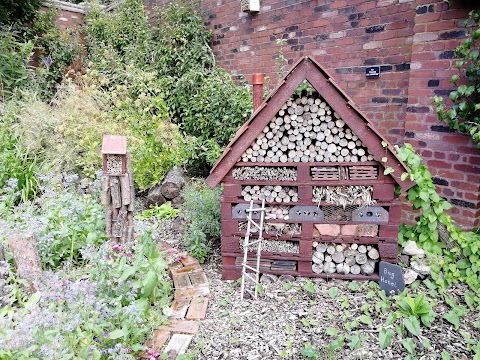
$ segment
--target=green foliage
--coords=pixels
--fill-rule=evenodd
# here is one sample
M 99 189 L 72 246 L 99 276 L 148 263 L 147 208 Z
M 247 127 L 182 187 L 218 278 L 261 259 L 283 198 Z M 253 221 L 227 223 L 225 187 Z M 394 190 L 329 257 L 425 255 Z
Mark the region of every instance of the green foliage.
M 16 88 L 20 88 L 26 86 L 28 82 L 32 77 L 32 72 L 28 64 L 33 53 L 34 41 L 23 42 L 19 33 L 6 26 L 0 25 L 0 100 L 11 98 Z
M 456 49 L 455 54 L 459 59 L 456 63 L 455 67 L 459 70 L 459 74 L 453 75 L 450 82 L 454 85 L 458 85 L 457 89 L 450 93 L 449 98 L 453 103 L 452 107 L 447 109 L 443 99 L 439 96 L 435 96 L 436 109 L 439 120 L 447 122 L 451 128 L 461 132 L 470 134 L 473 140 L 480 149 L 480 49 L 479 45 L 480 31 L 480 10 L 472 10 L 469 14 L 470 22 L 469 35 L 467 39 Z
M 250 116 L 251 108 L 250 93 L 244 88 L 237 87 L 227 72 L 215 65 L 212 51 L 208 45 L 212 33 L 204 28 L 202 18 L 199 12 L 184 4 L 172 3 L 157 12 L 158 28 L 151 29 L 141 0 L 129 0 L 121 4 L 116 12 L 107 14 L 97 8 L 92 8 L 88 14 L 87 35 L 91 67 L 103 77 L 99 86 L 106 90 L 117 84 L 128 85 L 126 89 L 139 88 L 143 95 L 148 97 L 149 104 L 140 109 L 132 103 L 137 101 L 138 92 L 127 104 L 115 103 L 122 108 L 114 115 L 117 120 L 132 118 L 129 122 L 146 121 L 137 117 L 142 109 L 146 119 L 153 118 L 153 123 L 146 122 L 153 135 L 159 120 L 170 118 L 183 134 L 186 140 L 180 142 L 180 152 L 174 151 L 169 155 L 166 148 L 160 147 L 156 138 L 146 139 L 141 153 L 154 153 L 149 164 L 143 162 L 139 168 L 144 168 L 148 165 L 160 165 L 148 167 L 160 170 L 150 179 L 138 182 L 141 188 L 149 187 L 163 178 L 165 168 L 183 164 L 192 170 L 203 173 L 208 166 L 213 164 L 230 138 L 241 124 Z M 128 72 L 136 74 L 123 83 L 123 79 Z M 156 109 L 154 97 L 161 102 L 161 107 Z
M 27 21 L 31 20 L 36 13 L 43 1 L 41 0 L 3 0 L 0 4 L 0 23 L 11 24 L 18 24 L 20 25 Z
M 417 321 L 420 320 L 423 325 L 430 327 L 435 318 L 435 313 L 433 310 L 434 303 L 428 299 L 424 293 L 420 293 L 413 297 L 407 294 L 398 296 L 396 305 L 398 309 L 396 313 L 397 316 L 406 318 L 405 319 L 404 323 L 408 330 L 412 332 L 413 335 L 418 336 L 413 332 L 418 332 L 420 323 Z
M 182 207 L 182 213 L 186 221 L 186 230 L 184 238 L 189 253 L 196 258 L 202 263 L 206 260 L 211 250 L 210 246 L 211 242 L 220 238 L 221 234 L 221 220 L 220 207 L 218 199 L 222 190 L 218 187 L 213 190 L 201 182 L 194 182 L 185 186 L 183 193 L 185 201 Z
M 60 31 L 54 20 L 58 14 L 56 10 L 51 9 L 43 13 L 38 13 L 33 20 L 31 28 L 27 28 L 26 37 L 34 40 L 35 44 L 35 57 L 38 62 L 38 67 L 35 71 L 35 82 L 33 86 L 37 89 L 43 99 L 49 101 L 54 96 L 56 86 L 63 78 L 65 68 L 72 63 L 74 59 L 79 57 L 81 53 L 80 38 L 79 33 Z
M 39 292 L 26 299 L 22 308 L 16 308 L 15 317 L 10 306 L 0 311 L 0 321 L 7 326 L 0 328 L 0 359 L 19 358 L 86 358 L 99 359 L 116 358 L 133 359 L 138 352 L 145 350 L 144 344 L 151 336 L 152 328 L 157 328 L 166 317 L 158 310 L 165 307 L 170 300 L 171 286 L 166 273 L 166 263 L 148 231 L 135 245 L 112 245 L 107 243 L 99 247 L 89 245 L 82 250 L 86 263 L 85 268 L 73 268 L 67 273 L 44 273 L 45 283 L 38 283 Z M 21 331 L 28 326 L 28 333 Z
M 460 281 L 468 284 L 473 291 L 478 293 L 480 289 L 480 235 L 472 232 L 466 232 L 456 228 L 452 219 L 444 211 L 452 208 L 450 204 L 439 196 L 432 181 L 432 177 L 426 166 L 421 165 L 422 158 L 415 153 L 413 147 L 409 144 L 405 144 L 399 151 L 399 157 L 410 167 L 410 174 L 402 173 L 402 179 L 410 178 L 417 184 L 408 190 L 407 198 L 412 204 L 414 210 L 421 210 L 421 214 L 417 219 L 417 223 L 413 226 L 401 225 L 399 235 L 399 241 L 402 245 L 408 240 L 416 241 L 426 252 L 431 261 L 432 276 L 439 286 L 446 287 L 455 282 Z M 445 226 L 450 234 L 450 242 L 454 244 L 453 248 L 447 249 L 446 244 L 440 241 L 437 228 L 439 222 Z
M 14 103 L 9 103 L 2 107 L 0 105 L 0 116 L 2 119 L 0 123 L 0 167 L 3 171 L 0 171 L 0 196 L 8 198 L 8 201 L 3 203 L 1 212 L 4 212 L 6 204 L 15 205 L 19 200 L 24 201 L 33 197 L 37 191 L 38 182 L 37 178 L 38 162 L 38 157 L 31 151 L 21 143 L 19 136 L 14 129 L 16 112 L 17 108 Z M 15 182 L 15 186 L 11 186 L 5 187 L 10 179 Z
M 144 220 L 152 218 L 161 219 L 171 219 L 175 218 L 178 214 L 180 210 L 172 208 L 171 202 L 167 202 L 159 206 L 157 205 L 151 207 L 135 217 L 140 220 Z
M 41 210 L 46 221 L 46 227 L 40 232 L 39 251 L 43 266 L 47 268 L 55 268 L 60 266 L 66 260 L 73 264 L 77 263 L 81 258 L 80 250 L 89 244 L 92 245 L 98 245 L 106 240 L 104 232 L 105 225 L 104 214 L 105 211 L 103 206 L 99 205 L 95 198 L 88 195 L 83 196 L 78 195 L 74 192 L 69 192 L 60 191 L 57 196 L 45 199 L 41 205 Z

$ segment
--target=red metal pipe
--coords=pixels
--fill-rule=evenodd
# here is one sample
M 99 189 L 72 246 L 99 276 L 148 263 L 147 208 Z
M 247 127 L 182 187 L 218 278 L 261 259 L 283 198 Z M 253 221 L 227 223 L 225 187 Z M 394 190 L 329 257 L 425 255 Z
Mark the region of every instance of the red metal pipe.
M 258 73 L 254 73 L 252 77 L 253 93 L 253 100 L 254 112 L 260 106 L 263 101 L 263 92 L 264 78 L 264 74 Z

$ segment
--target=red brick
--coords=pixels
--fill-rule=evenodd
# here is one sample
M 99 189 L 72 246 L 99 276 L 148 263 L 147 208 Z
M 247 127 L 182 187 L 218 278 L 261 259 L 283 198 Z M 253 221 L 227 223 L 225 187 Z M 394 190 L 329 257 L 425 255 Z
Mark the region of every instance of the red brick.
M 334 224 L 314 224 L 315 228 L 319 231 L 320 235 L 335 236 L 339 235 L 340 233 L 340 225 Z
M 352 236 L 356 235 L 357 231 L 357 225 L 342 225 L 341 228 L 341 234 L 347 236 Z

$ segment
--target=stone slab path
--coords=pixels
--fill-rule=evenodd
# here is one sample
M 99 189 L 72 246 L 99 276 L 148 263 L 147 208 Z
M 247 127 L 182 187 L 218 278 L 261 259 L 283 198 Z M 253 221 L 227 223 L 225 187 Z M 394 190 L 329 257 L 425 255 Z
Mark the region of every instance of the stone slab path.
M 167 324 L 160 326 L 155 332 L 153 342 L 147 344 L 149 348 L 158 353 L 167 353 L 169 359 L 176 359 L 177 356 L 186 352 L 194 336 L 198 332 L 199 326 L 199 321 L 205 319 L 207 310 L 210 292 L 208 279 L 199 263 L 196 259 L 184 252 L 179 251 L 165 243 L 160 243 L 161 250 L 165 253 L 167 257 L 177 259 L 171 266 L 170 264 L 169 269 L 174 285 L 174 297 L 171 307 L 171 314 L 168 320 Z M 144 354 L 142 358 L 150 358 L 150 355 Z

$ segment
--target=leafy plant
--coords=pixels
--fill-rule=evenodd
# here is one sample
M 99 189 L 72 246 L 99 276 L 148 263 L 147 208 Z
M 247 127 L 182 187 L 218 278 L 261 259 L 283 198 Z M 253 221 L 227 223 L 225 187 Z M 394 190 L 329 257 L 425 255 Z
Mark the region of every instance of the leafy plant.
M 26 21 L 31 20 L 36 13 L 38 9 L 42 3 L 42 0 L 4 0 L 0 5 L 0 22 L 7 24 L 22 24 Z
M 461 281 L 469 285 L 474 292 L 480 292 L 480 248 L 479 243 L 480 235 L 472 232 L 466 232 L 457 228 L 450 216 L 444 212 L 452 207 L 448 202 L 439 196 L 432 181 L 432 176 L 425 165 L 421 165 L 422 158 L 415 153 L 413 148 L 410 144 L 406 144 L 398 150 L 399 157 L 410 167 L 410 173 L 405 173 L 400 177 L 404 180 L 408 177 L 417 184 L 408 190 L 407 198 L 412 204 L 414 210 L 421 210 L 420 214 L 415 225 L 401 225 L 399 233 L 399 241 L 402 245 L 408 240 L 414 240 L 426 251 L 432 270 L 432 276 L 438 285 L 444 288 L 453 283 Z M 439 239 L 438 228 L 439 223 L 444 225 L 450 235 L 449 241 L 454 245 L 449 248 Z
M 185 201 L 181 209 L 186 221 L 186 231 L 184 236 L 184 240 L 191 255 L 195 257 L 202 263 L 206 260 L 211 250 L 211 242 L 220 238 L 221 232 L 221 221 L 220 208 L 218 200 L 221 189 L 219 188 L 212 189 L 200 182 L 194 182 L 185 186 L 182 193 Z
M 449 98 L 454 105 L 447 109 L 441 96 L 435 96 L 436 109 L 439 121 L 446 121 L 451 128 L 461 132 L 470 134 L 474 142 L 480 147 L 480 51 L 478 39 L 480 38 L 480 10 L 472 10 L 469 14 L 469 21 L 465 22 L 465 26 L 469 26 L 469 36 L 461 45 L 456 48 L 455 55 L 460 59 L 456 61 L 455 67 L 459 70 L 459 74 L 453 75 L 450 82 L 454 85 L 461 83 L 456 89 L 450 93 Z M 466 83 L 462 80 L 466 79 Z
M 148 209 L 143 211 L 141 214 L 137 215 L 138 220 L 144 220 L 152 218 L 161 219 L 171 219 L 176 217 L 180 211 L 179 209 L 174 209 L 171 204 L 171 202 L 167 202 L 161 205 L 157 205 L 153 206 Z
M 435 318 L 435 312 L 433 311 L 433 307 L 434 303 L 427 298 L 424 293 L 420 293 L 413 297 L 408 294 L 400 296 L 397 299 L 396 305 L 398 309 L 397 314 L 406 318 L 408 322 L 408 326 L 405 324 L 409 330 L 411 329 L 415 329 L 419 327 L 418 320 L 420 320 L 423 325 L 430 327 Z M 417 320 L 416 323 L 413 319 Z
M 316 291 L 315 285 L 310 281 L 309 281 L 303 286 L 304 290 L 311 294 L 314 294 Z
M 32 77 L 32 72 L 28 65 L 33 52 L 34 43 L 31 41 L 25 42 L 20 38 L 20 34 L 9 27 L 2 25 L 0 20 L 0 99 L 6 99 L 12 97 L 15 89 L 26 86 Z

